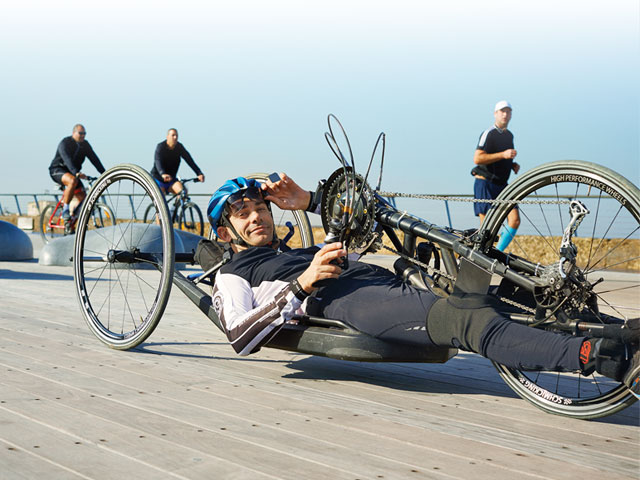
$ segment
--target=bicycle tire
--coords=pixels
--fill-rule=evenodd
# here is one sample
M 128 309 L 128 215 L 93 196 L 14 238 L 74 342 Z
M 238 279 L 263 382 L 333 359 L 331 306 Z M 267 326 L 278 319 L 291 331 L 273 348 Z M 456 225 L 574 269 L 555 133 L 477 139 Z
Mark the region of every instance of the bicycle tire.
M 313 231 L 307 213 L 303 210 L 287 211 L 283 211 L 272 204 L 272 213 L 277 233 L 280 238 L 282 234 L 287 234 L 288 228 L 285 224 L 289 221 L 293 220 L 292 224 L 294 229 L 294 234 L 290 240 L 289 246 L 293 248 L 305 248 L 315 245 Z M 246 176 L 246 178 L 252 178 L 264 183 L 267 180 L 269 175 L 265 173 L 253 173 Z M 213 230 L 209 231 L 209 239 L 216 240 Z
M 172 220 L 175 228 L 201 236 L 204 234 L 204 222 L 202 213 L 198 205 L 192 202 L 186 202 L 188 203 L 180 204 L 174 211 Z
M 114 349 L 125 350 L 139 345 L 154 331 L 164 312 L 170 293 L 175 265 L 174 235 L 164 199 L 154 180 L 146 171 L 135 165 L 119 165 L 108 170 L 99 178 L 82 206 L 77 226 L 73 257 L 75 286 L 82 313 L 92 333 L 102 342 Z M 96 208 L 101 209 L 101 204 L 106 205 L 117 220 L 113 226 L 90 230 L 90 222 Z M 146 224 L 135 220 L 138 216 L 137 212 L 149 199 L 158 211 L 157 222 Z M 127 262 L 118 262 L 116 252 L 122 252 L 131 259 Z M 135 199 L 135 203 L 124 200 L 126 196 Z
M 571 160 L 545 164 L 530 171 L 503 191 L 498 200 L 540 199 L 544 194 L 551 192 L 559 199 L 563 192 L 569 192 L 575 197 L 586 195 L 579 200 L 591 211 L 579 226 L 579 231 L 587 233 L 585 240 L 573 238 L 575 242 L 581 241 L 578 265 L 588 278 L 595 273 L 602 276 L 608 260 L 612 271 L 632 263 L 637 264 L 637 258 L 627 258 L 624 248 L 637 248 L 640 225 L 640 190 L 625 178 L 610 169 L 593 163 Z M 627 407 L 636 401 L 636 397 L 622 384 L 596 374 L 586 377 L 578 373 L 536 372 L 518 370 L 494 363 L 501 377 L 518 395 L 546 412 L 579 419 L 593 419 L 610 415 Z M 536 263 L 550 264 L 548 249 L 552 253 L 561 237 L 570 217 L 560 205 L 520 205 L 521 233 L 525 224 L 534 224 L 538 249 L 527 246 L 515 236 L 511 253 Z M 486 247 L 491 246 L 498 236 L 501 227 L 513 205 L 499 203 L 487 213 L 482 229 L 488 233 Z M 638 309 L 631 299 L 626 305 L 606 306 L 610 282 L 606 280 L 598 285 L 598 309 L 613 308 L 622 319 L 638 315 Z M 636 304 L 640 287 L 637 280 L 631 277 L 631 292 L 636 291 Z M 614 232 L 623 240 L 609 240 L 604 237 Z M 599 218 L 605 220 L 601 229 L 598 224 Z
M 143 217 L 143 223 L 153 223 L 154 220 L 155 222 L 155 208 L 153 204 L 153 202 L 146 207 Z
M 50 218 L 55 209 L 55 205 L 47 205 L 40 214 L 40 233 L 43 240 L 44 244 L 48 244 L 50 240 L 65 236 L 64 227 L 61 221 L 61 217 L 62 209 L 57 209 L 54 224 L 60 224 L 60 228 L 52 228 L 50 222 Z
M 97 203 L 94 209 L 94 213 L 92 216 L 93 227 L 98 228 L 103 228 L 115 225 L 115 215 L 111 208 L 106 205 L 102 203 Z

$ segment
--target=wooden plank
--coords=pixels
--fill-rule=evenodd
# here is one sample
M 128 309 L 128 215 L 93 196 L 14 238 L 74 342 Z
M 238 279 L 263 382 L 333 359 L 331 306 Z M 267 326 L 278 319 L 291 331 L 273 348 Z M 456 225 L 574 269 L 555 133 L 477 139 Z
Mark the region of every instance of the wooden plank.
M 444 423 L 437 421 L 442 417 L 442 413 L 438 412 L 435 422 L 442 430 L 446 434 L 450 434 L 456 430 L 456 425 L 455 421 L 452 423 Z M 407 417 L 405 413 L 401 412 L 400 414 L 395 414 L 400 418 L 393 418 L 394 423 L 399 423 L 404 422 L 408 425 L 415 421 L 415 420 L 411 414 Z M 145 388 L 145 378 L 133 372 L 131 382 L 138 388 Z M 473 435 L 473 429 L 463 423 L 458 422 L 458 428 L 461 432 L 462 435 Z M 113 373 L 115 381 L 118 381 L 118 385 L 122 385 L 122 378 L 129 380 L 127 376 L 123 376 L 122 372 L 115 372 Z M 152 389 L 157 387 L 158 382 L 157 378 L 152 378 L 150 384 L 146 386 L 146 391 L 153 391 Z M 109 379 L 113 369 L 108 369 L 106 370 L 102 369 L 102 373 L 95 373 L 101 375 L 105 381 Z M 385 414 L 384 408 L 376 408 L 376 411 L 372 412 L 374 416 L 380 413 L 381 416 Z M 149 375 L 148 369 L 140 369 L 139 365 L 133 365 L 132 369 L 137 369 L 141 371 L 145 371 L 145 376 Z M 233 375 L 232 374 L 230 380 L 239 383 L 243 383 L 242 380 Z M 575 456 L 575 452 L 567 451 L 562 454 L 569 457 Z M 511 436 L 507 434 L 508 441 L 512 444 L 520 438 L 515 436 L 515 440 L 508 437 Z M 309 396 L 307 392 L 305 391 L 302 398 L 307 402 L 309 401 Z M 556 443 L 551 445 L 545 444 L 552 449 L 560 447 Z M 481 427 L 479 430 L 483 436 L 486 436 L 485 428 Z M 529 438 L 529 450 L 532 444 L 540 441 L 535 439 L 532 442 Z M 166 390 L 167 386 L 163 386 L 162 389 L 163 396 L 167 394 Z M 344 395 L 339 399 L 340 405 L 344 404 Z M 492 435 L 496 435 L 494 426 L 493 430 L 489 429 L 489 433 Z M 607 460 L 605 457 L 604 461 L 600 460 L 599 464 L 606 465 Z M 322 402 L 325 406 L 328 402 L 327 398 L 323 398 Z M 70 366 L 76 368 L 73 364 L 77 363 L 72 358 Z M 540 432 L 543 436 L 547 434 L 548 430 L 544 430 Z M 272 403 L 277 404 L 278 400 L 270 399 Z M 220 379 L 217 373 L 216 376 L 216 380 L 219 384 Z M 367 414 L 366 410 L 359 415 L 366 416 Z M 620 459 L 615 459 L 613 463 L 618 463 Z M 170 377 L 178 374 L 176 373 L 170 373 Z M 183 378 L 183 380 L 188 382 L 189 378 Z M 256 378 L 251 378 L 250 381 L 254 382 Z M 171 381 L 171 377 L 164 381 Z M 419 414 L 424 418 L 424 413 Z M 194 390 L 191 386 L 188 390 Z M 306 409 L 309 403 L 306 403 L 305 407 Z M 577 422 L 579 425 L 585 422 Z M 292 399 L 296 400 L 295 395 Z M 177 392 L 178 396 L 181 392 Z M 254 397 L 257 393 L 253 393 Z M 567 460 L 563 457 L 563 461 Z M 269 384 L 273 382 L 266 382 Z M 290 393 L 287 394 L 291 397 Z M 92 367 L 86 367 L 91 369 Z M 190 392 L 190 398 L 192 395 Z M 313 397 L 310 400 L 313 401 Z M 224 372 L 222 372 L 223 376 Z M 380 407 L 380 405 L 376 406 Z M 619 447 L 619 445 L 615 447 Z
M 187 478 L 202 478 L 219 462 L 232 461 L 220 478 L 246 478 L 260 474 L 273 478 L 449 478 L 539 478 L 569 478 L 599 476 L 606 478 L 637 478 L 640 472 L 637 406 L 600 422 L 578 421 L 544 414 L 516 397 L 501 381 L 489 363 L 475 355 L 462 355 L 443 365 L 397 364 L 358 364 L 267 349 L 249 359 L 236 357 L 219 331 L 189 302 L 175 291 L 157 331 L 138 351 L 120 352 L 107 349 L 91 335 L 78 311 L 69 268 L 0 262 L 0 372 L 0 402 L 1 409 L 47 432 L 70 432 L 99 444 L 100 433 L 109 433 L 108 453 L 140 462 L 139 453 L 149 448 L 148 462 L 161 472 L 162 468 Z M 67 457 L 40 457 L 36 463 L 57 462 L 65 479 Z M 41 293 L 55 288 L 56 314 Z M 245 453 L 259 451 L 255 466 Z M 21 461 L 10 463 L 18 476 Z M 201 458 L 200 462 L 189 462 L 189 456 Z

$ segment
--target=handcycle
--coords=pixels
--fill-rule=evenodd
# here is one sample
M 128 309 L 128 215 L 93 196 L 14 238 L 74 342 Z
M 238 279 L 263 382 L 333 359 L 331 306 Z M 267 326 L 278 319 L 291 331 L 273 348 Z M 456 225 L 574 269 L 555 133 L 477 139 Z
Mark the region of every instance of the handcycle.
M 351 153 L 349 162 L 341 152 L 351 146 L 338 121 L 343 138 L 339 147 L 334 130 L 337 120 L 331 116 L 327 141 L 342 164 L 329 178 L 323 188 L 321 211 L 323 227 L 347 245 L 349 251 L 367 253 L 383 246 L 383 234 L 390 247 L 409 267 L 400 272 L 417 285 L 426 282 L 446 296 L 455 288 L 489 294 L 501 301 L 501 312 L 514 322 L 567 335 L 605 336 L 621 332 L 626 320 L 638 313 L 638 233 L 640 229 L 640 192 L 635 185 L 606 167 L 582 161 L 563 161 L 540 165 L 520 177 L 499 196 L 480 229 L 467 231 L 438 226 L 394 207 L 380 194 L 381 174 L 376 187 L 371 189 L 367 179 L 378 145 L 382 144 L 381 169 L 384 161 L 384 134 L 380 134 L 365 176 L 357 173 Z M 177 263 L 195 263 L 194 253 L 176 253 L 172 225 L 163 197 L 153 180 L 142 168 L 124 164 L 105 172 L 83 205 L 74 249 L 74 277 L 81 310 L 90 330 L 108 347 L 125 350 L 137 346 L 149 337 L 162 317 L 173 284 L 178 287 L 221 331 L 225 331 L 213 308 L 211 295 L 201 287 L 217 265 L 195 278 L 187 278 L 174 268 Z M 520 370 L 494 364 L 502 378 L 520 396 L 548 413 L 583 419 L 600 418 L 622 410 L 636 401 L 635 396 L 625 385 L 595 373 L 587 377 L 578 372 L 555 372 Z M 444 363 L 457 354 L 457 349 L 441 347 L 426 349 L 384 341 L 354 330 L 340 320 L 303 315 L 296 324 L 286 324 L 265 346 L 308 354 L 355 361 Z M 143 225 L 131 221 L 116 224 L 111 240 L 97 246 L 92 232 L 87 227 L 94 207 L 101 202 L 114 206 L 123 191 L 150 198 L 158 212 L 158 223 Z M 511 253 L 502 253 L 493 247 L 510 210 L 518 206 L 522 221 L 520 232 L 528 231 L 535 241 L 527 243 L 517 236 Z M 309 227 L 306 213 L 297 211 L 295 230 L 302 231 Z M 637 273 L 619 274 L 619 268 L 632 265 Z M 310 245 L 313 238 L 301 234 L 302 246 Z M 587 235 L 578 238 L 578 230 Z M 622 300 L 612 300 L 626 293 Z
M 62 198 L 54 205 L 50 204 L 45 207 L 40 215 L 40 233 L 45 244 L 47 244 L 50 240 L 64 236 L 70 233 L 74 233 L 76 225 L 78 219 L 78 215 L 72 215 L 70 221 L 70 232 L 66 232 L 62 212 Z M 114 215 L 111 209 L 100 202 L 95 208 L 90 219 L 91 228 L 102 228 L 113 224 L 114 219 Z M 87 176 L 86 179 L 91 187 L 98 177 Z M 74 190 L 74 196 L 84 190 L 81 185 Z M 59 186 L 60 191 L 64 190 L 64 186 Z
M 177 178 L 183 185 L 182 191 L 178 194 L 174 194 L 167 200 L 167 204 L 170 205 L 170 216 L 175 228 L 202 236 L 204 235 L 204 224 L 202 212 L 196 203 L 192 202 L 188 194 L 188 190 L 186 184 L 190 182 L 199 182 L 198 177 L 186 179 Z M 155 221 L 156 215 L 156 211 L 153 204 L 149 204 L 145 210 L 143 218 L 145 223 Z

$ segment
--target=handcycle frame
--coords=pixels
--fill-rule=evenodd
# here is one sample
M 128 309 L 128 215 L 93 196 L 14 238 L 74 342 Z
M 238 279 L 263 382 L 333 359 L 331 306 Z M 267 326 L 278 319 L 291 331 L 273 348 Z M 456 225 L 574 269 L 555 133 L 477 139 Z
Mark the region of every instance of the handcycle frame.
M 440 253 L 451 283 L 445 287 L 485 293 L 493 274 L 529 293 L 549 288 L 551 280 L 565 276 L 570 280 L 565 289 L 553 290 L 558 298 L 571 299 L 579 309 L 593 285 L 581 278 L 575 261 L 564 263 L 572 255 L 571 228 L 563 247 L 566 251 L 559 261 L 542 264 L 497 251 L 493 245 L 501 221 L 512 207 L 540 187 L 563 182 L 583 184 L 607 194 L 626 212 L 636 228 L 630 233 L 637 235 L 640 222 L 640 194 L 638 188 L 611 170 L 587 162 L 567 161 L 543 165 L 526 173 L 504 191 L 497 200 L 505 200 L 490 210 L 481 229 L 473 234 L 437 226 L 392 207 L 375 191 L 371 191 L 371 209 L 378 226 L 386 232 L 399 253 L 410 258 L 415 256 L 418 238 L 434 244 Z M 175 271 L 175 263 L 195 263 L 194 253 L 174 253 L 172 230 L 167 207 L 153 179 L 139 167 L 130 165 L 113 168 L 105 173 L 83 207 L 80 223 L 84 224 L 103 193 L 123 177 L 145 185 L 145 190 L 152 198 L 164 226 L 161 249 L 132 247 L 124 250 L 110 250 L 97 257 L 91 247 L 84 248 L 84 235 L 77 235 L 74 251 L 74 266 L 77 290 L 84 316 L 93 332 L 105 343 L 113 348 L 124 349 L 135 347 L 150 335 L 163 313 L 172 283 L 177 287 L 224 333 L 224 328 L 214 311 L 211 295 L 200 287 L 201 278 L 190 279 Z M 265 346 L 285 350 L 346 360 L 365 361 L 443 363 L 458 353 L 452 348 L 425 349 L 387 342 L 352 329 L 345 323 L 337 320 L 305 316 L 297 319 L 298 323 L 285 324 Z M 102 262 L 131 264 L 151 263 L 160 273 L 157 295 L 146 317 L 134 323 L 134 330 L 115 331 L 115 326 L 101 320 L 101 310 L 113 290 L 110 281 L 103 284 L 106 297 L 95 304 L 89 297 L 101 279 L 86 285 L 83 276 L 102 267 L 84 269 L 83 262 Z M 608 415 L 628 406 L 636 399 L 622 383 L 611 381 L 601 393 L 599 383 L 594 398 L 581 394 L 580 379 L 567 378 L 569 383 L 578 385 L 578 394 L 573 396 L 546 390 L 538 380 L 528 378 L 526 373 L 496 364 L 498 371 L 508 385 L 522 397 L 548 412 L 578 418 L 596 418 Z M 601 335 L 611 326 L 619 330 L 621 323 L 609 323 L 609 316 L 595 322 L 594 315 L 572 316 L 570 309 L 560 313 L 555 305 L 544 305 L 545 308 L 507 313 L 514 321 L 575 335 Z M 130 228 L 119 223 L 120 230 L 128 233 Z M 395 233 L 396 229 L 404 234 L 402 242 Z M 540 318 L 538 309 L 547 316 Z M 354 210 L 365 211 L 357 205 Z M 569 269 L 559 271 L 560 265 Z
M 410 256 L 415 254 L 417 240 L 422 239 L 437 245 L 446 270 L 457 279 L 446 287 L 450 293 L 454 288 L 465 292 L 488 293 L 492 273 L 531 293 L 542 285 L 518 271 L 534 272 L 539 266 L 515 257 L 511 257 L 490 246 L 481 248 L 486 239 L 486 232 L 482 229 L 471 233 L 434 225 L 400 211 L 379 195 L 374 194 L 376 205 L 375 219 L 400 253 Z M 444 363 L 457 354 L 457 349 L 442 347 L 427 349 L 391 343 L 357 331 L 343 321 L 306 315 L 294 318 L 298 322 L 287 324 L 264 346 L 279 349 L 352 361 Z M 189 279 L 174 269 L 172 281 L 223 333 L 224 329 L 213 308 L 210 294 L 198 287 L 201 274 Z M 604 327 L 600 324 L 578 319 L 566 319 L 556 325 L 557 329 L 573 334 L 588 332 L 597 337 Z M 540 321 L 532 314 L 504 312 L 512 320 L 531 325 Z M 174 263 L 196 263 L 193 253 L 175 253 Z M 405 235 L 402 242 L 395 233 L 397 229 Z M 215 275 L 216 269 L 205 272 L 202 276 Z

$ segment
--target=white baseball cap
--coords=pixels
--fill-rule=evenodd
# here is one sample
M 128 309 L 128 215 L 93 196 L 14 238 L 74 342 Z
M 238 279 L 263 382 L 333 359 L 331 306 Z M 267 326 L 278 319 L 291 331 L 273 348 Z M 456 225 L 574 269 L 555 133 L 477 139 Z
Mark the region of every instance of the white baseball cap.
M 505 100 L 501 100 L 503 101 L 499 101 L 495 106 L 494 112 L 496 112 L 503 109 L 504 108 L 508 108 L 512 109 L 512 108 L 511 104 L 507 101 Z

